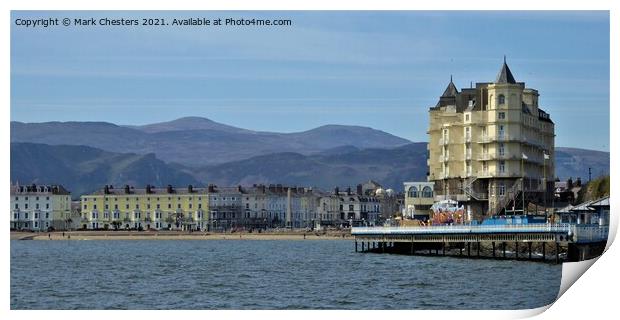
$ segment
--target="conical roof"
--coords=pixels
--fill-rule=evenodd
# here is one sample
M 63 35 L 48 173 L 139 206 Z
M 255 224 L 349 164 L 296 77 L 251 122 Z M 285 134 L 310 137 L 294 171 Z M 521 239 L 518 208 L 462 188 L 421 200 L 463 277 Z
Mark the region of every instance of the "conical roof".
M 458 95 L 458 90 L 454 84 L 451 76 L 450 82 L 444 92 L 441 97 L 456 97 L 457 93 Z
M 505 56 L 504 58 L 504 62 L 500 71 L 497 76 L 495 83 L 505 83 L 516 84 L 516 82 L 507 64 L 506 63 Z

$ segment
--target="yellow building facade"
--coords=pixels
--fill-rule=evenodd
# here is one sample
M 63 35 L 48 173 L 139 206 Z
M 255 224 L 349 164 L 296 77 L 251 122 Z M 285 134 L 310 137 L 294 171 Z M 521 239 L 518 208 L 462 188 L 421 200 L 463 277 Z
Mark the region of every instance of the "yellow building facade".
M 435 200 L 450 199 L 465 203 L 469 216 L 479 218 L 490 215 L 520 212 L 524 203 L 535 203 L 542 206 L 550 196 L 554 179 L 554 125 L 549 114 L 540 108 L 538 103 L 539 95 L 538 90 L 526 88 L 524 82 L 516 82 L 505 61 L 494 83 L 476 83 L 475 87 L 458 90 L 451 80 L 436 106 L 430 108 L 428 176 L 428 180 L 435 183 Z
M 143 189 L 138 189 L 128 186 L 117 190 L 111 186 L 106 186 L 101 190 L 95 193 L 81 197 L 82 220 L 80 224 L 83 229 L 142 229 L 147 230 L 152 229 L 159 230 L 163 229 L 172 230 L 206 230 L 209 220 L 209 197 L 206 188 L 195 188 L 191 185 L 186 188 L 175 188 L 171 186 L 164 188 L 156 188 L 152 186 L 147 186 Z

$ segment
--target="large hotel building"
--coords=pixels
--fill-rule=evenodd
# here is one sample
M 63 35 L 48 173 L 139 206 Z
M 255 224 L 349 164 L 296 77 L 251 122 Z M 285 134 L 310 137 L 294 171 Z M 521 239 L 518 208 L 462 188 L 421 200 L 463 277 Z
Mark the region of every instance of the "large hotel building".
M 543 206 L 550 196 L 554 179 L 554 125 L 549 114 L 539 107 L 537 90 L 526 87 L 524 83 L 516 81 L 505 60 L 494 82 L 478 83 L 459 92 L 452 79 L 434 107 L 430 107 L 428 181 L 434 182 L 435 200 L 450 199 L 464 203 L 469 219 L 479 219 L 489 215 L 523 212 L 523 207 L 527 208 L 529 203 Z

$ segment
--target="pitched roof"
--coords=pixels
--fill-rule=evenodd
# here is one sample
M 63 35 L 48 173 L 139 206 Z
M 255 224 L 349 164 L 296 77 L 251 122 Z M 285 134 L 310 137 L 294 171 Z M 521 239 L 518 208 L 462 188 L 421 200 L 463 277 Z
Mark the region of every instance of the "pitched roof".
M 609 196 L 602 198 L 598 200 L 596 200 L 588 205 L 591 207 L 608 206 L 610 206 L 609 197 Z
M 516 84 L 516 82 L 504 58 L 504 62 L 496 78 L 495 84 L 496 83 L 505 83 Z
M 444 92 L 441 97 L 456 97 L 457 93 L 458 95 L 458 90 L 454 84 L 451 77 L 451 79 L 450 82 Z

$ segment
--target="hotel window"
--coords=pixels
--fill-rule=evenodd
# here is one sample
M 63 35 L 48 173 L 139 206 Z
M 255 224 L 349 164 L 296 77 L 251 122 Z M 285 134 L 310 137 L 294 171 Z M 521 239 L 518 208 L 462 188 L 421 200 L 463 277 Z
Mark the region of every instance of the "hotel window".
M 14 213 L 14 219 L 17 220 L 18 218 L 18 214 L 16 213 Z
M 119 209 L 118 208 L 118 204 L 115 204 L 114 207 L 115 210 Z
M 139 209 L 139 204 L 136 204 L 135 208 L 138 209 Z
M 503 161 L 500 161 L 499 166 L 499 171 L 500 173 L 504 173 L 505 171 L 505 161 L 501 160 Z
M 49 197 L 45 197 L 47 198 L 45 199 L 49 201 Z
M 503 120 L 505 119 L 505 112 L 499 112 L 498 115 L 498 119 Z
M 93 206 L 93 209 L 97 210 L 95 209 L 97 209 L 97 205 L 95 203 Z
M 15 203 L 15 209 L 19 209 L 19 204 Z
M 46 212 L 45 217 L 47 219 L 49 219 L 49 212 Z
M 505 103 L 505 96 L 503 95 L 499 95 L 498 98 L 498 104 L 500 105 L 504 105 Z
M 129 204 L 126 204 L 126 209 L 129 209 Z
M 34 214 L 34 218 L 37 219 L 39 218 L 38 213 L 35 212 Z
M 85 204 L 83 207 L 84 211 L 85 210 L 87 209 L 87 205 Z
M 15 201 L 18 201 L 20 199 L 17 197 L 15 197 Z
M 168 204 L 168 209 L 171 209 L 171 204 Z
M 414 186 L 409 189 L 409 197 L 414 198 L 416 198 L 418 196 L 418 192 L 416 187 Z
M 200 202 L 198 205 L 198 209 L 202 209 L 202 205 Z
M 39 205 L 37 202 L 35 205 L 35 209 L 39 209 Z
M 160 209 L 160 204 L 157 204 L 156 207 L 158 209 Z
M 28 197 L 25 197 L 26 202 L 28 199 Z
M 192 204 L 190 202 L 189 204 L 189 208 L 191 209 L 192 208 Z
M 505 195 L 506 191 L 506 188 L 504 184 L 500 184 L 499 189 L 499 195 L 501 196 Z
M 107 204 L 105 204 L 105 210 L 108 210 L 109 209 L 109 205 Z
M 422 196 L 425 198 L 429 198 L 433 197 L 433 193 L 431 188 L 427 186 L 425 186 L 422 191 Z
M 177 207 L 179 209 L 181 209 L 181 204 L 178 204 Z
M 150 204 L 147 204 L 147 209 L 150 209 L 151 208 Z
M 505 151 L 504 144 L 505 143 L 499 143 L 499 154 L 500 156 L 504 156 Z
M 35 200 L 38 201 L 39 199 L 38 195 Z
M 27 211 L 25 214 L 25 219 L 28 219 L 29 215 Z

